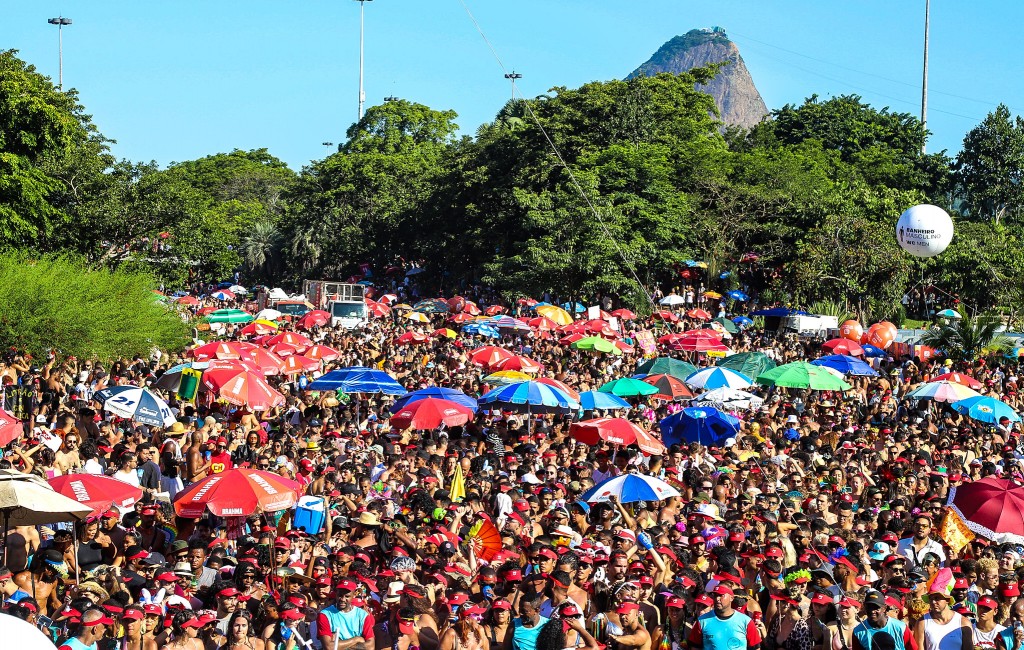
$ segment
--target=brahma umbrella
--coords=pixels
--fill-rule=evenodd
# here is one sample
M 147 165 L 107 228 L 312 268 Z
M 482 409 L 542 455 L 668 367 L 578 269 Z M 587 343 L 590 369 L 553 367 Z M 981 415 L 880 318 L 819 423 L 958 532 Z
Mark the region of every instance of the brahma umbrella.
M 303 329 L 309 329 L 316 327 L 323 326 L 330 322 L 331 315 L 326 311 L 322 310 L 311 310 L 302 316 L 296 323 L 296 327 Z
M 430 397 L 407 404 L 390 418 L 390 424 L 399 429 L 429 430 L 436 429 L 443 425 L 448 427 L 464 425 L 475 416 L 473 410 L 455 402 L 444 399 Z
M 720 388 L 733 388 L 737 389 L 746 388 L 752 385 L 752 380 L 747 376 L 741 373 L 727 368 L 717 367 L 702 368 L 685 379 L 685 383 L 691 387 L 709 390 Z
M 975 390 L 981 389 L 983 385 L 980 381 L 968 375 L 957 372 L 946 372 L 931 379 L 930 382 L 941 381 L 949 381 L 963 385 Z
M 261 373 L 244 368 L 229 367 L 225 368 L 210 369 L 204 372 L 202 380 L 207 387 L 212 390 L 222 399 L 237 406 L 243 406 L 253 411 L 261 411 L 268 410 L 286 403 L 283 395 L 268 384 Z
M 662 440 L 666 445 L 696 443 L 706 446 L 719 446 L 725 439 L 736 436 L 740 427 L 740 420 L 714 408 L 704 407 L 688 407 L 660 421 L 659 426 L 662 433 Z
M 97 515 L 113 507 L 123 510 L 130 508 L 142 497 L 143 492 L 140 488 L 121 480 L 103 475 L 81 474 L 69 474 L 48 479 L 48 483 L 55 491 L 92 509 L 92 514 Z
M 478 399 L 478 404 L 482 407 L 532 413 L 565 413 L 577 411 L 580 407 L 579 402 L 560 390 L 547 384 L 534 381 L 524 381 L 493 389 Z
M 630 503 L 640 501 L 655 502 L 673 497 L 680 496 L 677 490 L 664 481 L 653 476 L 629 473 L 606 479 L 581 495 L 580 500 L 589 503 L 608 502 L 613 495 L 621 503 Z
M 391 395 L 405 395 L 408 391 L 386 372 L 359 366 L 332 370 L 310 384 L 307 389 L 317 391 L 334 390 L 349 394 L 358 393 L 379 393 Z
M 597 418 L 571 423 L 569 431 L 570 437 L 589 446 L 595 446 L 603 442 L 607 442 L 618 445 L 626 446 L 636 442 L 640 431 L 637 425 L 623 418 Z
M 104 410 L 123 418 L 127 418 L 139 423 L 152 426 L 169 427 L 176 421 L 167 404 L 163 400 L 146 388 L 127 385 L 110 387 L 96 392 L 92 399 L 101 404 Z
M 270 337 L 263 342 L 263 346 L 270 347 L 282 343 L 290 345 L 301 351 L 302 351 L 313 345 L 313 341 L 301 333 L 288 331 L 280 333 Z
M 504 348 L 493 346 L 482 346 L 471 351 L 469 355 L 470 362 L 475 365 L 489 368 L 494 366 L 499 361 L 517 356 L 514 353 Z
M 207 510 L 218 517 L 246 517 L 253 514 L 285 510 L 294 506 L 303 488 L 300 484 L 275 473 L 253 469 L 229 469 L 220 473 L 214 474 L 192 484 L 176 494 L 173 504 L 176 514 L 184 518 L 197 519 L 203 516 Z
M 845 355 L 860 356 L 864 355 L 864 349 L 860 344 L 851 340 L 843 338 L 834 338 L 822 344 L 823 349 L 835 355 Z
M 500 359 L 489 368 L 494 371 L 518 371 L 524 373 L 537 373 L 543 370 L 544 366 L 538 362 L 525 356 L 518 355 L 508 358 Z
M 949 495 L 947 503 L 975 534 L 1000 543 L 1024 544 L 1024 486 L 1017 480 L 990 476 L 974 482 L 950 488 Z

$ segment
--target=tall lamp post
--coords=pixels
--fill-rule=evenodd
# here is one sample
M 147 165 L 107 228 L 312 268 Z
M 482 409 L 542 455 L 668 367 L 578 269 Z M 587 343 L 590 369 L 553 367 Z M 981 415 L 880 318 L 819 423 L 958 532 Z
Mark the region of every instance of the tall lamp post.
M 67 26 L 72 24 L 72 19 L 60 16 L 56 18 L 51 18 L 46 21 L 50 24 L 58 26 L 59 38 L 59 87 L 62 92 L 63 89 L 63 66 L 62 43 L 62 30 L 63 26 Z
M 516 73 L 514 70 L 510 73 L 504 74 L 504 78 L 511 81 L 512 87 L 512 100 L 516 99 L 515 98 L 515 84 L 517 80 L 522 78 L 524 76 L 520 73 Z
M 923 63 L 922 94 L 921 119 L 923 129 L 927 129 L 927 104 L 928 82 L 928 63 L 930 4 L 930 0 L 925 0 L 924 46 Z M 923 141 L 922 148 L 922 154 L 925 153 L 926 144 Z
M 360 121 L 363 118 L 365 97 L 364 86 L 364 13 L 365 3 L 373 0 L 357 0 L 360 5 L 360 30 L 359 53 L 359 86 L 358 109 L 358 117 Z
M 335 144 L 332 142 L 325 141 L 321 144 L 326 147 L 326 152 L 327 156 L 331 156 L 331 152 L 330 148 Z

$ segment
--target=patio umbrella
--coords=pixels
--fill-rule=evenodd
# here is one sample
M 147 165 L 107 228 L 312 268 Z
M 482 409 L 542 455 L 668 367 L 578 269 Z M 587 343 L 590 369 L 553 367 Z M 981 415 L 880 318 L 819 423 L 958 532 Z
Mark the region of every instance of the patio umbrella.
M 240 329 L 238 333 L 245 336 L 250 336 L 270 334 L 278 330 L 279 326 L 276 322 L 263 319 L 257 319 L 252 321 Z
M 957 513 L 974 533 L 1000 543 L 1024 544 L 1024 488 L 1019 481 L 990 476 L 974 482 L 950 488 L 947 504 Z
M 101 404 L 104 410 L 123 418 L 128 418 L 139 423 L 152 426 L 169 427 L 176 421 L 167 404 L 147 388 L 129 386 L 115 386 L 98 391 L 94 394 L 92 399 Z
M 241 360 L 250 366 L 255 367 L 257 371 L 265 375 L 275 375 L 280 374 L 284 366 L 284 360 L 272 351 L 261 348 L 246 352 Z
M 0 408 L 0 447 L 6 446 L 20 437 L 24 432 L 24 426 L 21 420 L 4 410 Z
M 458 337 L 458 333 L 453 330 L 449 328 L 439 328 L 430 333 L 431 338 L 441 338 L 454 339 Z
M 176 303 L 188 306 L 194 306 L 200 304 L 200 301 L 196 297 L 189 295 L 185 295 L 176 299 Z
M 264 308 L 258 312 L 255 316 L 256 319 L 263 319 L 273 321 L 280 319 L 284 314 L 278 310 L 270 308 Z
M 677 359 L 669 357 L 659 357 L 647 361 L 637 367 L 635 371 L 639 374 L 653 375 L 660 374 L 667 374 L 684 381 L 688 376 L 697 371 L 697 369 L 693 364 Z
M 615 355 L 622 355 L 622 350 L 615 346 L 613 342 L 601 337 L 595 336 L 588 336 L 572 343 L 571 347 L 577 349 L 593 352 L 604 353 Z
M 409 321 L 423 323 L 430 323 L 429 315 L 428 317 L 425 312 L 413 311 L 406 314 L 404 318 Z
M 239 359 L 241 354 L 239 349 L 224 341 L 214 341 L 189 350 L 187 354 L 200 361 L 212 359 Z
M 669 374 L 656 374 L 644 376 L 641 380 L 654 386 L 659 390 L 652 397 L 665 400 L 674 401 L 685 399 L 692 398 L 693 394 L 683 381 Z
M 716 367 L 727 368 L 735 371 L 750 377 L 756 377 L 771 369 L 776 367 L 776 363 L 770 358 L 762 352 L 746 352 L 736 354 L 720 359 L 716 363 Z
M 716 367 L 702 368 L 685 379 L 685 383 L 692 387 L 707 390 L 719 388 L 745 388 L 751 386 L 753 382 L 748 376 L 728 368 Z
M 602 410 L 627 409 L 632 406 L 622 398 L 612 394 L 598 391 L 586 391 L 579 394 L 579 400 L 581 407 L 584 411 Z
M 505 386 L 493 389 L 478 399 L 478 403 L 481 407 L 496 408 L 521 412 L 536 413 L 566 413 L 579 410 L 580 406 L 579 402 L 560 390 L 547 384 L 534 381 L 523 381 Z
M 368 313 L 372 316 L 379 318 L 383 317 L 391 313 L 391 309 L 386 303 L 374 301 L 371 299 L 364 299 L 367 305 Z
M 310 329 L 314 327 L 323 326 L 329 323 L 331 318 L 330 314 L 326 311 L 322 310 L 311 310 L 300 317 L 296 324 L 296 328 L 306 329 Z
M 469 359 L 472 364 L 489 368 L 494 366 L 499 361 L 514 357 L 514 353 L 504 348 L 493 346 L 482 346 L 471 351 L 469 355 Z
M 69 474 L 48 479 L 49 485 L 57 492 L 79 503 L 92 509 L 92 515 L 98 515 L 113 507 L 124 510 L 132 507 L 142 496 L 143 490 L 121 480 L 103 475 L 81 474 Z
M 635 320 L 636 318 L 636 314 L 630 310 L 625 308 L 621 308 L 611 312 L 611 315 L 620 319 L 624 321 Z
M 654 431 L 648 431 L 641 428 L 637 436 L 636 446 L 645 454 L 650 455 L 664 455 L 667 450 L 666 446 L 657 436 Z
M 483 336 L 491 338 L 500 338 L 501 336 L 500 332 L 495 328 L 490 325 L 483 323 L 475 322 L 464 325 L 461 330 L 464 333 L 472 335 Z
M 694 308 L 696 309 L 691 309 L 686 312 L 686 315 L 690 318 L 701 320 L 711 320 L 712 318 L 711 314 L 705 310 L 698 308 Z
M 678 316 L 674 313 L 670 311 L 664 310 L 659 310 L 652 313 L 652 318 L 654 318 L 669 322 L 676 322 L 679 320 Z
M 446 300 L 440 299 L 429 299 L 427 300 L 423 300 L 415 304 L 413 307 L 415 311 L 427 314 L 441 314 L 449 312 L 449 306 Z
M 718 317 L 713 320 L 712 323 L 716 323 L 722 327 L 725 331 L 729 333 L 734 334 L 739 332 L 739 328 L 736 323 L 724 317 Z
M 880 358 L 885 357 L 889 354 L 886 351 L 869 344 L 862 344 L 861 346 L 863 350 L 864 356 L 867 358 Z
M 305 350 L 303 354 L 308 358 L 328 362 L 338 359 L 342 354 L 337 350 L 328 346 L 317 344 Z
M 956 372 L 948 372 L 937 376 L 930 380 L 931 382 L 940 381 L 948 381 L 960 384 L 976 390 L 982 388 L 983 384 L 976 379 L 968 375 Z
M 610 393 L 622 397 L 631 397 L 651 395 L 658 393 L 658 389 L 650 384 L 637 379 L 629 378 L 620 378 L 607 383 L 599 387 L 600 392 Z
M 230 324 L 247 323 L 255 318 L 249 313 L 239 309 L 220 309 L 211 312 L 205 316 L 205 320 L 210 323 L 225 323 Z
M 679 306 L 685 304 L 685 300 L 683 297 L 676 294 L 670 294 L 659 300 L 659 304 L 665 306 L 674 307 Z
M 832 390 L 845 391 L 851 389 L 850 385 L 824 368 L 816 366 L 804 361 L 798 361 L 774 368 L 756 377 L 755 382 L 762 385 L 791 388 L 801 388 L 815 390 Z
M 463 406 L 471 410 L 475 413 L 478 409 L 477 400 L 456 389 L 441 387 L 429 387 L 409 393 L 404 396 L 399 398 L 390 408 L 391 413 L 396 413 L 407 405 L 420 400 L 431 398 L 440 399 L 453 402 Z
M 432 430 L 443 426 L 460 426 L 465 424 L 474 417 L 474 411 L 466 406 L 444 399 L 430 397 L 408 403 L 390 418 L 390 424 L 401 430 L 411 428 L 415 430 Z
M 724 411 L 731 410 L 741 411 L 758 408 L 764 404 L 764 399 L 745 391 L 728 388 L 719 388 L 701 394 L 692 402 L 692 406 L 710 406 Z
M 830 368 L 840 371 L 842 374 L 852 376 L 879 376 L 878 372 L 865 362 L 852 356 L 836 354 L 819 358 L 811 362 L 814 365 Z
M 533 380 L 538 383 L 546 384 L 555 388 L 577 401 L 580 401 L 581 394 L 563 382 L 549 377 L 541 377 Z
M 713 408 L 705 407 L 689 407 L 660 421 L 659 425 L 662 435 L 662 441 L 667 445 L 697 442 L 705 446 L 718 446 L 727 438 L 735 436 L 739 430 L 740 420 Z
M 597 418 L 571 423 L 569 431 L 570 437 L 589 446 L 599 445 L 602 441 L 624 446 L 636 443 L 640 429 L 637 425 L 623 418 Z
M 218 368 L 205 371 L 202 380 L 205 385 L 221 398 L 228 402 L 237 406 L 244 406 L 254 411 L 263 411 L 285 404 L 285 399 L 283 395 L 267 383 L 262 374 L 243 368 Z
M 729 291 L 726 295 L 730 298 L 734 300 L 742 302 L 748 300 L 748 296 L 744 292 L 737 290 Z
M 864 349 L 859 343 L 843 338 L 834 338 L 822 344 L 823 349 L 833 354 L 843 355 L 862 356 L 864 353 Z
M 39 477 L 9 470 L 0 470 L 0 514 L 3 520 L 5 543 L 7 530 L 16 526 L 34 526 L 48 524 L 60 521 L 82 521 L 92 513 L 91 508 L 56 492 L 52 487 Z
M 281 374 L 288 376 L 316 370 L 320 367 L 320 360 L 313 359 L 300 355 L 290 355 L 283 360 L 281 370 Z
M 730 350 L 727 346 L 719 340 L 702 336 L 687 336 L 675 340 L 669 343 L 669 347 L 674 350 L 694 352 L 706 352 L 710 351 L 723 352 Z
M 952 319 L 958 320 L 962 318 L 961 314 L 955 310 L 951 309 L 944 309 L 936 313 L 936 316 L 941 318 Z
M 217 517 L 242 517 L 258 513 L 285 510 L 294 506 L 303 488 L 300 484 L 275 473 L 253 469 L 228 469 L 192 484 L 176 494 L 173 504 L 176 514 L 181 517 L 195 519 L 202 517 L 207 510 Z
M 533 329 L 540 331 L 553 331 L 560 326 L 557 323 L 550 319 L 542 316 L 538 316 L 527 321 L 528 325 Z
M 491 366 L 490 369 L 496 371 L 518 371 L 524 373 L 537 373 L 543 370 L 544 366 L 538 362 L 523 355 L 516 355 L 509 358 L 501 359 Z
M 559 325 L 567 325 L 573 323 L 573 317 L 565 310 L 559 307 L 552 305 L 536 306 L 536 313 L 553 321 Z
M 514 370 L 505 370 L 492 373 L 484 377 L 483 381 L 491 384 L 500 385 L 507 385 L 532 380 L 531 376 L 522 372 Z
M 381 393 L 389 395 L 405 395 L 408 391 L 386 372 L 358 366 L 332 370 L 308 385 L 308 389 L 316 391 L 333 390 L 349 393 Z
M 517 319 L 507 315 L 500 315 L 492 317 L 487 324 L 500 330 L 502 329 L 511 331 L 526 332 L 530 332 L 532 328 L 527 322 Z
M 1006 417 L 1012 422 L 1020 422 L 1021 418 L 1014 409 L 1004 402 L 995 398 L 984 396 L 976 396 L 952 403 L 951 408 L 977 421 L 993 424 L 998 423 L 1001 418 Z
M 221 301 L 225 301 L 236 300 L 236 295 L 229 289 L 223 289 L 221 290 L 215 291 L 210 295 L 215 299 Z
M 926 383 L 906 394 L 905 398 L 915 400 L 930 400 L 938 402 L 953 403 L 973 397 L 979 397 L 978 393 L 972 389 L 957 383 L 946 381 L 939 381 Z
M 732 319 L 732 322 L 740 328 L 744 328 L 753 325 L 753 320 L 745 316 L 737 316 Z
M 667 483 L 653 476 L 628 473 L 609 478 L 596 485 L 582 495 L 579 500 L 589 503 L 608 502 L 610 497 L 615 496 L 620 503 L 630 503 L 640 501 L 655 502 L 673 497 L 680 496 L 679 492 Z
M 422 344 L 429 341 L 429 336 L 419 332 L 407 331 L 395 339 L 395 345 L 407 345 Z
M 586 312 L 586 307 L 578 302 L 573 303 L 567 302 L 561 304 L 561 308 L 569 312 L 582 313 Z

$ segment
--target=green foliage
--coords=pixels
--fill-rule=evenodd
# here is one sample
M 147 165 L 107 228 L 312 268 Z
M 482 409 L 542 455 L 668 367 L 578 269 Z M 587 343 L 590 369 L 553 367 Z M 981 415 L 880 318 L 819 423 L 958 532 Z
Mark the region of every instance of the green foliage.
M 847 303 L 839 301 L 826 299 L 822 299 L 814 302 L 807 306 L 807 311 L 812 314 L 832 316 L 836 318 L 839 324 L 849 319 L 855 318 L 855 315 Z
M 1024 199 L 1024 120 L 1019 116 L 1012 120 L 1008 108 L 1001 103 L 995 111 L 988 114 L 983 122 L 969 132 L 964 139 L 962 151 L 957 155 L 955 171 L 957 197 L 961 200 L 961 210 L 964 215 L 977 219 L 991 219 L 997 223 L 1004 218 L 1020 219 Z
M 961 311 L 961 318 L 952 320 L 935 328 L 930 329 L 921 336 L 921 343 L 940 350 L 948 357 L 958 361 L 972 361 L 986 353 L 1002 354 L 1008 351 L 1012 346 L 1009 338 L 998 332 L 998 328 L 1002 325 L 1002 319 L 996 314 L 986 313 L 974 317 Z
M 188 341 L 188 326 L 175 311 L 154 300 L 152 277 L 140 274 L 90 269 L 82 260 L 69 257 L 34 258 L 26 254 L 7 253 L 0 255 L 0 304 L 5 305 L 0 317 L 0 345 L 16 348 L 43 359 L 50 349 L 85 359 L 111 360 L 134 355 L 145 355 L 155 346 L 165 350 L 181 350 Z

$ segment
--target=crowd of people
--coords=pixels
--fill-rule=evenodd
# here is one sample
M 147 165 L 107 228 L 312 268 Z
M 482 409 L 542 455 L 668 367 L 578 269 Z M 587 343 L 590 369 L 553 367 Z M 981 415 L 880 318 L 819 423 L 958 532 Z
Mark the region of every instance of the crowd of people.
M 890 357 L 873 360 L 879 376 L 851 378 L 847 392 L 749 388 L 764 404 L 739 412 L 739 430 L 719 446 L 672 444 L 659 456 L 608 443 L 582 444 L 568 433 L 580 413 L 532 414 L 482 408 L 466 425 L 419 431 L 389 425 L 393 396 L 312 391 L 309 383 L 331 367 L 369 366 L 385 371 L 410 391 L 443 385 L 477 398 L 493 388 L 469 354 L 486 342 L 541 363 L 540 374 L 582 392 L 633 374 L 645 358 L 637 332 L 699 329 L 705 322 L 684 317 L 676 324 L 644 317 L 618 322 L 627 352 L 618 356 L 574 349 L 553 336 L 505 332 L 499 341 L 466 334 L 431 337 L 450 315 L 415 324 L 396 311 L 353 331 L 316 326 L 303 334 L 341 354 L 314 372 L 266 377 L 287 398 L 282 406 L 258 412 L 201 395 L 189 403 L 157 385 L 165 370 L 189 359 L 185 353 L 119 360 L 33 359 L 13 349 L 0 365 L 6 409 L 27 419 L 25 435 L 8 446 L 0 466 L 49 478 L 70 473 L 108 474 L 143 489 L 133 508 L 105 510 L 79 523 L 10 529 L 0 576 L 4 612 L 32 622 L 68 650 L 103 648 L 130 650 L 292 650 L 301 646 L 318 650 L 631 650 L 969 650 L 1022 649 L 1024 547 L 976 538 L 958 549 L 938 534 L 950 489 L 990 475 L 1023 478 L 1017 424 L 984 425 L 933 402 L 904 399 L 910 389 L 952 370 L 982 382 L 982 392 L 1018 406 L 1016 364 L 995 357 L 961 363 Z M 251 512 L 238 532 L 213 515 L 191 520 L 176 517 L 170 501 L 181 488 L 236 467 L 258 468 L 296 481 L 304 494 L 324 498 L 327 514 L 323 530 L 314 533 L 294 525 L 294 511 Z M 170 427 L 151 427 L 113 416 L 91 398 L 114 385 L 149 386 L 169 403 L 177 420 Z M 821 342 L 749 328 L 725 339 L 731 353 L 759 351 L 780 363 L 822 356 Z M 604 479 L 628 473 L 658 477 L 679 493 L 662 500 L 581 499 Z M 629 409 L 581 415 L 624 417 L 658 437 L 657 423 L 686 403 L 636 396 Z M 480 520 L 495 525 L 501 549 L 487 548 L 471 532 Z M 702 353 L 672 353 L 702 368 L 717 360 Z M 410 329 L 427 335 L 424 343 L 395 343 Z M 57 451 L 40 441 L 44 434 L 60 437 Z M 238 337 L 241 326 L 228 326 L 225 337 Z

